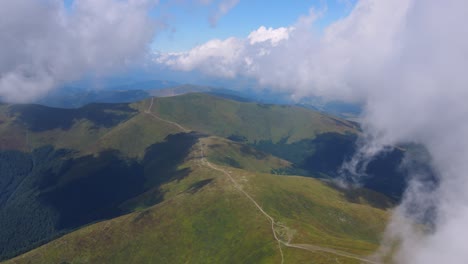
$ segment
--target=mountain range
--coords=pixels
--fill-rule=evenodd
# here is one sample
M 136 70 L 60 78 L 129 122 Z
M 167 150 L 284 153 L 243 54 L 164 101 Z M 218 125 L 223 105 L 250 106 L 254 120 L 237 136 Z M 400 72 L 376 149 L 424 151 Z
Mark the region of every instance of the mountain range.
M 109 84 L 98 89 L 84 89 L 80 85 L 87 87 L 91 84 L 75 83 L 79 86 L 69 86 L 54 90 L 39 99 L 34 103 L 53 107 L 68 108 L 74 108 L 81 107 L 90 103 L 124 103 L 133 102 L 146 99 L 152 96 L 164 97 L 171 96 L 180 95 L 188 93 L 207 93 L 235 100 L 246 102 L 256 102 L 266 104 L 279 104 L 296 105 L 349 119 L 357 117 L 361 112 L 361 106 L 358 104 L 352 104 L 340 101 L 325 101 L 321 98 L 317 97 L 310 97 L 297 101 L 292 100 L 287 94 L 280 93 L 268 90 L 269 89 L 259 90 L 246 88 L 234 90 L 223 88 L 208 86 L 204 86 L 189 84 L 181 84 L 173 81 L 159 80 L 131 82 L 125 84 Z
M 400 200 L 405 183 L 405 172 L 398 167 L 407 149 L 399 146 L 371 161 L 359 187 L 345 188 L 338 183 L 340 165 L 354 154 L 360 129 L 357 123 L 299 106 L 267 104 L 220 95 L 208 89 L 203 93 L 194 93 L 187 87 L 160 91 L 166 97 L 153 97 L 156 93 L 135 102 L 105 103 L 91 103 L 78 108 L 58 108 L 36 104 L 22 105 L 0 104 L 0 257 L 8 263 L 262 263 L 280 262 L 298 263 L 313 259 L 317 263 L 329 263 L 332 259 L 344 263 L 373 262 L 368 256 L 377 248 L 391 208 Z

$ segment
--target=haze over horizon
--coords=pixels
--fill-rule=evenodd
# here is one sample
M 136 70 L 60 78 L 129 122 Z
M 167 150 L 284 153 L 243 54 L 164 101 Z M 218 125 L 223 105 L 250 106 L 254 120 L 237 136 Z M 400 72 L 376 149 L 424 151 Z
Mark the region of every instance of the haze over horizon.
M 467 263 L 468 247 L 464 241 L 464 234 L 468 234 L 468 164 L 468 121 L 468 75 L 464 73 L 468 67 L 468 29 L 462 25 L 468 14 L 468 2 L 461 0 L 438 1 L 434 0 L 373 0 L 287 3 L 270 5 L 269 1 L 217 0 L 172 1 L 130 0 L 122 1 L 106 0 L 42 1 L 13 0 L 0 3 L 0 58 L 0 98 L 15 102 L 28 102 L 62 85 L 85 77 L 117 74 L 133 67 L 161 69 L 177 74 L 195 73 L 217 80 L 249 79 L 259 86 L 289 93 L 294 100 L 307 96 L 321 96 L 328 99 L 362 103 L 364 107 L 362 144 L 355 160 L 346 165 L 352 166 L 370 159 L 390 146 L 406 143 L 424 144 L 431 156 L 431 165 L 437 173 L 439 186 L 428 185 L 420 171 L 415 171 L 402 201 L 395 211 L 378 254 L 388 254 L 386 246 L 398 241 L 402 244 L 393 257 L 397 263 Z M 423 222 L 432 228 L 423 234 L 417 224 Z M 418 157 L 408 156 L 403 166 L 411 166 L 411 160 Z M 189 8 L 194 10 L 189 20 L 185 17 Z M 179 40 L 181 44 L 170 49 L 171 44 Z M 363 176 L 356 172 L 356 180 Z

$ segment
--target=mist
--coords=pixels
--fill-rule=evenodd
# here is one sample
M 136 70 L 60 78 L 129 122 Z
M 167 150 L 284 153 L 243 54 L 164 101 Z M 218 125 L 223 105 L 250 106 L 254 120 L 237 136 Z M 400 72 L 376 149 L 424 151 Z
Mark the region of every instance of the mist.
M 96 76 L 114 73 L 132 64 L 139 63 L 148 53 L 148 47 L 155 35 L 158 24 L 148 16 L 148 12 L 157 2 L 153 0 L 128 0 L 124 1 L 104 0 L 84 0 L 74 1 L 70 7 L 66 7 L 62 0 L 43 0 L 39 1 L 21 0 L 7 0 L 0 3 L 0 81 L 0 100 L 11 102 L 28 102 L 41 96 L 64 83 L 80 79 L 86 75 Z
M 438 1 L 434 0 L 360 0 L 348 16 L 321 30 L 314 27 L 314 21 L 320 18 L 322 11 L 312 10 L 286 30 L 262 29 L 262 41 L 253 41 L 249 38 L 232 38 L 224 40 L 213 40 L 184 53 L 168 54 L 156 57 L 156 62 L 176 70 L 190 71 L 195 69 L 209 75 L 227 78 L 247 77 L 255 79 L 259 84 L 290 93 L 293 99 L 311 95 L 362 103 L 364 107 L 363 122 L 364 136 L 362 146 L 355 160 L 369 158 L 391 146 L 407 143 L 421 144 L 429 151 L 432 169 L 437 173 L 438 186 L 430 185 L 421 180 L 424 172 L 413 171 L 401 204 L 396 208 L 382 242 L 382 248 L 376 253 L 375 258 L 384 258 L 396 241 L 398 246 L 393 255 L 393 261 L 397 263 L 468 263 L 468 246 L 464 241 L 468 231 L 468 143 L 466 137 L 468 133 L 468 73 L 468 28 L 463 23 L 468 15 L 468 2 L 463 0 Z

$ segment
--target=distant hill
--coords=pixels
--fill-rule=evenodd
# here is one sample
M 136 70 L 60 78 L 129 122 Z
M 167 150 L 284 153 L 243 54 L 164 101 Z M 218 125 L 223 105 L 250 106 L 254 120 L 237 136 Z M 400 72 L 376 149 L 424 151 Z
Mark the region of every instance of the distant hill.
M 352 104 L 339 101 L 325 102 L 319 98 L 306 98 L 298 102 L 292 101 L 286 94 L 278 94 L 265 91 L 256 91 L 250 90 L 236 91 L 228 89 L 206 86 L 187 84 L 180 84 L 176 82 L 155 80 L 106 87 L 99 89 L 89 89 L 74 87 L 63 87 L 51 92 L 39 100 L 34 103 L 36 103 L 53 107 L 70 108 L 78 108 L 90 103 L 129 103 L 143 100 L 152 96 L 165 97 L 181 95 L 191 93 L 205 93 L 215 95 L 229 99 L 242 102 L 256 102 L 266 104 L 296 105 L 310 109 L 338 116 L 343 118 L 354 119 L 361 113 L 361 107 L 356 104 Z
M 252 102 L 257 101 L 253 98 L 249 98 L 249 95 L 244 93 L 232 90 L 227 89 L 210 87 L 206 86 L 199 86 L 187 84 L 168 88 L 151 90 L 150 95 L 158 97 L 168 97 L 182 95 L 192 93 L 204 93 L 214 95 L 228 99 L 241 102 Z
M 53 107 L 70 108 L 77 108 L 92 103 L 127 103 L 140 101 L 151 96 L 151 90 L 156 90 L 171 87 L 176 87 L 180 85 L 179 83 L 171 81 L 157 80 L 152 80 L 150 81 L 138 82 L 120 85 L 98 88 L 94 89 L 79 87 L 68 86 L 59 88 L 50 92 L 35 103 Z
M 225 137 L 236 136 L 244 136 L 249 143 L 254 143 L 263 140 L 271 140 L 275 143 L 285 139 L 289 143 L 308 138 L 312 138 L 319 134 L 327 132 L 342 133 L 356 133 L 358 129 L 355 124 L 342 119 L 327 116 L 317 112 L 294 106 L 284 105 L 261 104 L 254 102 L 242 102 L 230 100 L 217 96 L 193 93 L 176 97 L 156 98 L 152 109 L 163 117 L 185 125 L 195 130 Z
M 171 87 L 176 87 L 181 85 L 180 83 L 172 81 L 164 80 L 150 80 L 148 81 L 143 81 L 131 83 L 120 85 L 116 85 L 105 88 L 105 90 L 123 91 L 132 90 L 153 90 L 166 88 Z
M 59 90 L 48 95 L 44 98 L 41 99 L 36 103 L 53 107 L 68 108 L 78 108 L 91 103 L 127 103 L 139 101 L 147 98 L 150 96 L 148 91 L 135 89 L 133 90 L 95 90 L 73 89 L 63 88 L 63 90 Z
M 133 103 L 105 104 L 91 104 L 75 109 L 65 109 L 34 105 L 0 105 L 0 254 L 2 258 L 11 257 L 58 237 L 64 236 L 14 261 L 45 263 L 80 262 L 142 262 L 175 259 L 185 262 L 200 262 L 204 259 L 219 263 L 229 259 L 235 262 L 270 262 L 281 257 L 275 236 L 279 236 L 286 260 L 304 261 L 311 257 L 326 264 L 332 256 L 344 263 L 373 252 L 388 215 L 385 210 L 395 202 L 384 195 L 398 197 L 404 184 L 404 175 L 389 178 L 387 174 L 397 170 L 397 160 L 403 156 L 402 152 L 395 152 L 396 158 L 386 155 L 375 162 L 373 176 L 363 184 L 375 190 L 359 189 L 342 190 L 325 181 L 286 175 L 301 174 L 310 177 L 332 179 L 342 160 L 352 154 L 358 128 L 355 123 L 300 107 L 237 101 L 206 93 L 192 93 L 178 96 L 155 98 Z M 333 249 L 338 252 L 300 250 L 289 245 L 302 243 Z M 251 202 L 249 195 L 274 219 L 273 232 L 269 218 Z M 341 251 L 351 253 L 354 257 L 344 257 Z
M 348 103 L 340 101 L 330 101 L 332 102 L 320 103 L 299 103 L 298 106 L 300 106 L 311 109 L 338 116 L 344 118 L 352 120 L 357 119 L 362 112 L 362 107 L 357 104 Z
M 119 86 L 114 86 L 102 89 L 86 89 L 74 87 L 66 87 L 53 91 L 35 103 L 52 107 L 67 108 L 78 108 L 93 103 L 128 103 L 137 102 L 153 96 L 162 97 L 175 96 L 190 93 L 204 93 L 213 94 L 230 99 L 240 101 L 251 101 L 254 99 L 248 99 L 245 94 L 231 90 L 204 86 L 189 85 L 189 84 L 180 85 L 174 82 L 164 81 L 153 81 L 130 84 Z

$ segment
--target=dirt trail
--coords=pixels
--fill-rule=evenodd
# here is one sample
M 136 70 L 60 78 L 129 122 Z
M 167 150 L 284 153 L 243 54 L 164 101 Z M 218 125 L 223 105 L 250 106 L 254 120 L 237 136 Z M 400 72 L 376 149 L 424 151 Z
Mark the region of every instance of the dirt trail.
M 163 119 L 156 115 L 152 112 L 151 113 L 151 109 L 153 105 L 154 101 L 154 97 L 152 97 L 151 100 L 151 102 L 148 108 L 145 112 L 145 113 L 150 115 L 154 118 L 161 121 L 168 123 L 178 128 L 184 132 L 188 132 L 191 131 L 187 129 L 179 124 L 178 123 Z
M 284 263 L 284 257 L 281 245 L 288 247 L 301 249 L 314 252 L 324 252 L 333 254 L 344 257 L 355 259 L 367 263 L 378 264 L 378 262 L 375 262 L 369 259 L 364 258 L 358 255 L 353 254 L 329 248 L 308 244 L 292 244 L 288 242 L 282 240 L 278 237 L 277 232 L 275 227 L 279 227 L 287 229 L 289 228 L 278 223 L 267 213 L 264 210 L 257 202 L 254 198 L 253 198 L 246 192 L 242 188 L 232 176 L 229 172 L 224 169 L 217 167 L 208 161 L 206 159 L 204 154 L 203 147 L 202 143 L 200 141 L 200 150 L 202 154 L 202 163 L 209 167 L 213 169 L 221 172 L 228 177 L 233 184 L 236 189 L 237 189 L 245 195 L 271 223 L 271 229 L 273 233 L 274 237 L 278 244 L 282 259 L 282 263 Z
M 228 177 L 233 184 L 236 189 L 246 196 L 271 223 L 271 229 L 275 239 L 278 243 L 278 247 L 280 251 L 281 259 L 281 263 L 283 264 L 284 262 L 284 256 L 283 251 L 280 245 L 285 243 L 280 239 L 278 237 L 277 233 L 275 229 L 275 226 L 279 226 L 285 228 L 287 228 L 281 225 L 278 225 L 272 217 L 264 211 L 262 207 L 246 192 L 242 189 L 242 188 L 235 180 L 228 171 L 225 170 L 221 168 L 219 168 L 215 166 L 206 159 L 204 154 L 203 145 L 200 140 L 199 145 L 200 143 L 201 160 L 203 165 L 204 164 L 214 170 L 221 172 Z
M 293 248 L 296 248 L 305 250 L 313 252 L 318 252 L 316 251 L 330 253 L 335 255 L 354 259 L 358 260 L 362 262 L 374 264 L 380 264 L 380 262 L 373 261 L 373 260 L 362 257 L 361 256 L 350 253 L 329 248 L 314 245 L 308 244 L 294 244 L 286 243 L 285 246 Z
M 333 249 L 310 244 L 292 244 L 279 238 L 277 229 L 281 228 L 289 231 L 289 228 L 275 221 L 257 202 L 252 196 L 242 189 L 242 187 L 232 176 L 229 172 L 212 164 L 206 159 L 202 142 L 199 140 L 199 149 L 201 156 L 200 158 L 201 164 L 224 174 L 232 182 L 233 186 L 252 202 L 255 207 L 268 219 L 271 224 L 271 229 L 274 237 L 277 242 L 281 257 L 281 264 L 284 264 L 284 255 L 282 245 L 287 247 L 300 249 L 315 252 L 324 252 L 361 261 L 361 262 L 375 264 L 380 264 L 378 262 L 350 253 Z M 152 97 L 151 102 L 148 108 L 145 112 L 158 120 L 174 125 L 184 132 L 188 132 L 190 131 L 178 123 L 163 119 L 151 112 L 154 101 L 154 97 Z

